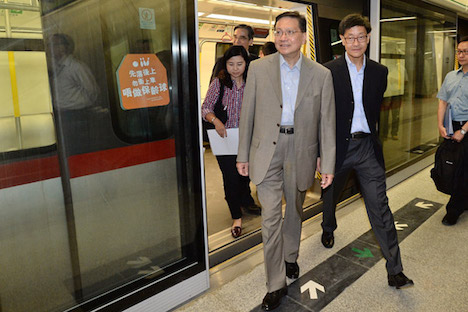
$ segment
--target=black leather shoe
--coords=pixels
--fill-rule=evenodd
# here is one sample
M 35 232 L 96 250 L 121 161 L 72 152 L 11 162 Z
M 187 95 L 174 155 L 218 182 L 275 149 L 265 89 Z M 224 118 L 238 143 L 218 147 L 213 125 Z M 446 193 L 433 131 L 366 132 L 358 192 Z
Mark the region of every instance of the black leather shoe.
M 278 290 L 274 291 L 270 293 L 267 293 L 263 300 L 262 305 L 262 309 L 266 311 L 270 311 L 277 308 L 281 303 L 281 298 L 287 295 L 287 287 L 285 287 Z
M 396 289 L 404 288 L 415 285 L 414 284 L 414 282 L 403 274 L 403 272 L 401 272 L 395 275 L 388 275 L 388 282 L 389 286 L 396 287 Z
M 455 216 L 447 214 L 443 217 L 442 222 L 442 224 L 449 226 L 454 225 L 457 223 L 458 217 L 459 216 Z
M 245 207 L 243 207 L 246 212 L 253 215 L 261 215 L 261 207 L 255 204 L 250 205 Z
M 290 263 L 285 261 L 286 267 L 286 276 L 291 279 L 297 279 L 299 276 L 299 267 L 297 263 L 298 262 Z
M 323 231 L 321 239 L 321 241 L 324 247 L 328 248 L 332 248 L 334 245 L 334 237 L 333 232 L 329 232 Z

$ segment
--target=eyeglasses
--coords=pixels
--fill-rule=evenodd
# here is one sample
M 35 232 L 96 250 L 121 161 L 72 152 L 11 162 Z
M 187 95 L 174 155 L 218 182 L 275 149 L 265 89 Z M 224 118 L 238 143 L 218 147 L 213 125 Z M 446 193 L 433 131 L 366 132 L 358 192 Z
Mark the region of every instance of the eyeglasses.
M 291 37 L 298 32 L 301 32 L 298 30 L 286 30 L 284 31 L 280 30 L 276 30 L 275 29 L 274 34 L 276 37 L 280 37 L 284 34 L 287 37 Z
M 351 44 L 355 42 L 356 40 L 360 43 L 361 43 L 365 42 L 368 36 L 366 35 L 362 35 L 364 36 L 354 37 L 345 37 L 344 39 L 346 43 Z
M 456 50 L 456 53 L 460 55 L 468 55 L 468 50 Z
M 249 40 L 249 38 L 245 36 L 237 36 L 235 35 L 233 36 L 235 40 Z

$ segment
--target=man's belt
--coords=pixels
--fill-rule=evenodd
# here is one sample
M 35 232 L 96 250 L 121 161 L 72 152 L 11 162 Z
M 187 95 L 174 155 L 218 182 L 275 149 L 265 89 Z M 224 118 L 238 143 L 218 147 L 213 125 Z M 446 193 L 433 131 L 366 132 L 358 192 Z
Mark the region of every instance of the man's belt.
M 371 135 L 369 134 L 371 133 L 361 132 L 354 132 L 356 133 L 351 133 L 351 139 L 360 139 L 365 138 Z
M 280 133 L 289 134 L 293 134 L 294 132 L 294 128 L 290 127 L 280 127 Z

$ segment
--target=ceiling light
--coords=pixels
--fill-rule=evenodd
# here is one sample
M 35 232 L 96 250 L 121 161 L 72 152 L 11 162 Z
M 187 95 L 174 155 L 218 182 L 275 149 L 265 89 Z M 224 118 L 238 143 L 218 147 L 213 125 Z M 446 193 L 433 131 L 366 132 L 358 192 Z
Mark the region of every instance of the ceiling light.
M 413 20 L 417 18 L 414 16 L 409 16 L 407 17 L 400 17 L 392 18 L 380 19 L 380 22 L 391 22 L 398 21 L 409 20 Z
M 257 24 L 261 24 L 270 25 L 270 21 L 262 19 L 250 18 L 235 16 L 219 14 L 211 14 L 205 17 L 207 18 L 211 18 L 215 19 L 228 20 L 244 22 L 252 23 Z

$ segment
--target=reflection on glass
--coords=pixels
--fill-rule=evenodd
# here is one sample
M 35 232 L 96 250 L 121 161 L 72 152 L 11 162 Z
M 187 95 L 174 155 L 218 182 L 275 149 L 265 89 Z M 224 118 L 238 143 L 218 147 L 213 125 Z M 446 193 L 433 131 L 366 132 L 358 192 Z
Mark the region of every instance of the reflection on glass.
M 453 69 L 454 63 L 455 31 L 455 17 L 421 7 L 398 1 L 390 1 L 384 0 L 382 4 L 381 25 L 381 63 L 389 68 L 388 85 L 382 108 L 380 124 L 380 134 L 383 145 L 387 170 L 394 168 L 411 160 L 434 148 L 438 141 L 439 137 L 437 129 L 437 110 L 438 102 L 436 95 L 446 73 Z
M 180 30 L 174 24 L 174 5 L 178 9 L 188 3 L 165 0 L 151 1 L 44 0 L 40 1 L 15 1 L 24 8 L 23 12 L 4 11 L 10 16 L 5 30 L 0 35 L 11 39 L 0 39 L 0 78 L 2 106 L 0 110 L 0 201 L 0 312 L 63 311 L 99 297 L 100 304 L 112 301 L 124 294 L 133 292 L 148 284 L 157 282 L 189 267 L 204 267 L 203 247 L 198 245 L 201 238 L 199 212 L 201 204 L 193 198 L 198 196 L 199 185 L 193 186 L 199 165 L 191 160 L 199 151 L 188 152 L 188 135 L 176 136 L 175 132 L 186 126 L 177 124 L 181 118 L 175 111 L 174 106 L 180 94 L 172 95 L 173 90 L 183 90 L 171 80 L 172 60 L 172 45 L 179 40 Z M 116 95 L 119 87 L 115 79 L 117 67 L 126 55 L 141 53 L 156 55 L 167 70 L 170 104 L 163 107 L 123 110 Z M 157 28 L 143 27 L 139 13 L 141 8 L 152 11 Z M 151 289 L 155 294 L 168 286 L 159 284 Z M 121 294 L 112 293 L 117 288 Z

